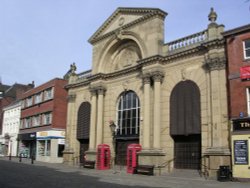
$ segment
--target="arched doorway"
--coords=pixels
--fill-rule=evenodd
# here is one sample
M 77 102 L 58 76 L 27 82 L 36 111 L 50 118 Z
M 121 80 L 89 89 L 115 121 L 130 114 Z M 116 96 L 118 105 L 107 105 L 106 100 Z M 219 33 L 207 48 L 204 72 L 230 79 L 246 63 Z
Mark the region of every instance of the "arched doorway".
M 175 86 L 171 94 L 170 101 L 170 133 L 174 141 L 174 167 L 184 169 L 200 169 L 201 149 L 201 119 L 200 96 L 200 92 L 198 87 L 193 81 L 187 80 L 179 83 Z
M 91 106 L 89 102 L 83 102 L 79 108 L 78 112 L 77 125 L 77 138 L 80 144 L 80 163 L 83 163 L 84 161 L 84 156 L 89 147 L 89 138 L 90 120 Z
M 135 143 L 139 143 L 140 120 L 140 104 L 139 99 L 135 92 L 131 91 L 126 91 L 121 94 L 121 95 L 118 100 L 117 113 L 117 122 L 118 128 L 116 132 L 115 139 L 116 149 L 115 164 L 118 165 L 126 165 L 126 158 L 127 146 L 130 144 Z

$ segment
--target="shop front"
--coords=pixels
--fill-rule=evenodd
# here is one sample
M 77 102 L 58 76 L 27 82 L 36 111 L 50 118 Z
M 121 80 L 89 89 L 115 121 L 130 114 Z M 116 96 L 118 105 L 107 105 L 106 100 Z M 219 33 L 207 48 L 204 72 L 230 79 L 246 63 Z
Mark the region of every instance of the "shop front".
M 49 131 L 36 132 L 37 140 L 36 142 L 37 146 L 37 153 L 36 157 L 37 161 L 40 161 L 52 163 L 62 163 L 63 161 L 63 153 L 65 142 L 65 131 L 60 131 L 49 130 Z
M 250 152 L 250 118 L 241 118 L 239 119 L 235 119 L 233 120 L 232 141 L 231 145 L 232 147 L 232 170 L 233 176 L 234 178 L 245 179 L 250 179 L 250 164 L 249 160 Z
M 20 134 L 18 136 L 19 143 L 18 156 L 19 156 L 27 158 L 31 158 L 32 156 L 35 157 L 36 155 L 36 133 L 32 132 L 34 133 L 30 133 Z

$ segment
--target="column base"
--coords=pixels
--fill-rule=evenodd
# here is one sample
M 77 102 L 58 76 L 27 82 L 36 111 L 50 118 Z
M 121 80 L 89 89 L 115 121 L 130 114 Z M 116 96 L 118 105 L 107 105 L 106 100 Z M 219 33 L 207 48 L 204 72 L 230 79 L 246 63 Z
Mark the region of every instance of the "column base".
M 93 149 L 89 150 L 85 152 L 86 156 L 86 160 L 92 161 L 96 161 L 97 151 L 95 150 L 91 150 Z
M 231 166 L 231 153 L 229 149 L 228 148 L 218 147 L 209 147 L 211 148 L 207 148 L 203 155 L 203 160 L 202 162 L 208 170 L 209 172 L 209 178 L 216 179 L 217 175 L 217 171 L 219 170 L 220 166 Z
M 161 167 L 164 162 L 164 161 L 166 154 L 162 149 L 143 149 L 142 151 L 138 152 L 139 160 L 139 165 L 154 165 L 154 174 L 157 175 L 161 175 L 164 170 L 162 167 L 161 169 Z
M 63 152 L 63 163 L 69 165 L 74 165 L 74 152 L 72 148 L 66 148 Z

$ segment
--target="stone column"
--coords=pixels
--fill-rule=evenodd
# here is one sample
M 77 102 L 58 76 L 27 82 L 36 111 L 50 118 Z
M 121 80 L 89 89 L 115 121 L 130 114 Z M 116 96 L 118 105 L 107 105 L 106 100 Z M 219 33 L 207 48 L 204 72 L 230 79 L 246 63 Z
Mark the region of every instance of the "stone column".
M 96 111 L 97 99 L 96 94 L 96 90 L 92 90 L 90 91 L 91 93 L 91 117 L 90 132 L 89 149 L 90 151 L 94 151 L 95 150 L 96 142 L 96 116 L 97 112 Z
M 225 59 L 216 57 L 217 58 L 207 58 L 206 63 L 207 67 L 210 72 L 211 88 L 211 94 L 210 92 L 211 98 L 211 126 L 212 124 L 211 130 L 212 132 L 211 137 L 212 135 L 211 142 L 211 147 L 217 148 L 221 148 L 223 146 L 222 141 L 223 139 L 222 134 L 228 134 L 226 133 L 222 133 L 222 125 L 224 121 L 225 123 L 225 119 L 222 119 L 223 110 L 222 109 L 223 100 L 226 100 L 226 93 L 221 92 L 221 86 L 227 87 L 226 86 L 225 78 L 220 78 L 220 71 L 226 72 L 225 71 Z M 221 82 L 224 81 L 223 83 Z
M 153 148 L 155 149 L 159 149 L 161 148 L 160 144 L 161 136 L 161 104 L 160 106 L 161 98 L 161 81 L 163 77 L 162 73 L 160 72 L 158 72 L 153 75 L 154 87 L 154 122 L 153 143 Z
M 73 164 L 73 160 L 74 151 L 73 146 L 75 141 L 74 130 L 73 130 L 75 122 L 74 120 L 76 115 L 75 114 L 75 103 L 76 95 L 74 94 L 69 94 L 68 97 L 68 102 L 67 115 L 67 119 L 65 143 L 65 149 L 63 152 L 63 157 L 64 163 L 69 164 Z
M 103 103 L 104 93 L 105 89 L 103 87 L 99 87 L 97 91 L 98 91 L 98 99 L 97 120 L 97 129 L 96 134 L 97 132 L 96 146 L 102 143 L 103 137 Z
M 149 76 L 145 76 L 144 78 L 143 76 L 144 90 L 144 111 L 143 132 L 143 149 L 149 149 L 150 147 L 150 78 Z

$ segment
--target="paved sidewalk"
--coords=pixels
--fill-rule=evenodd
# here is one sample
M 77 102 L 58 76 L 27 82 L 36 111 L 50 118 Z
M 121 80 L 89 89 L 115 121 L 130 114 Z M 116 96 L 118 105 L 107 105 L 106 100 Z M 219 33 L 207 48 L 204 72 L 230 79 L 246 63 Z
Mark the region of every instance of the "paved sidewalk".
M 250 188 L 250 182 L 221 182 L 213 180 L 206 180 L 198 176 L 194 176 L 190 175 L 185 177 L 177 173 L 168 175 L 160 176 L 149 176 L 133 174 L 127 174 L 125 169 L 121 169 L 117 167 L 117 170 L 107 170 L 103 171 L 99 170 L 91 169 L 80 168 L 79 166 L 71 166 L 63 164 L 54 164 L 35 161 L 32 165 L 30 159 L 23 159 L 22 162 L 24 164 L 36 166 L 41 166 L 49 168 L 59 172 L 70 173 L 77 173 L 81 175 L 97 177 L 101 182 L 105 182 L 115 184 L 131 186 L 135 187 L 138 186 L 144 187 L 171 188 L 225 188 Z M 12 158 L 11 162 L 19 163 L 19 158 Z M 0 160 L 4 160 L 8 161 L 9 159 L 6 157 L 0 157 Z

